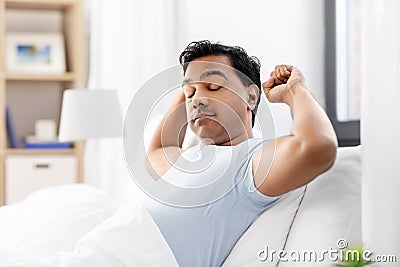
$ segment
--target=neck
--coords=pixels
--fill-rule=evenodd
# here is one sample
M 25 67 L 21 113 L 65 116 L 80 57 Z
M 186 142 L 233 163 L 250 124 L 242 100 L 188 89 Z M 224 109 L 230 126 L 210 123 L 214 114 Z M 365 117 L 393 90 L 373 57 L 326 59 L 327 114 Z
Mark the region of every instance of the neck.
M 242 132 L 236 136 L 233 137 L 225 142 L 218 144 L 221 146 L 234 146 L 239 144 L 253 137 L 253 134 L 251 128 L 243 132 Z

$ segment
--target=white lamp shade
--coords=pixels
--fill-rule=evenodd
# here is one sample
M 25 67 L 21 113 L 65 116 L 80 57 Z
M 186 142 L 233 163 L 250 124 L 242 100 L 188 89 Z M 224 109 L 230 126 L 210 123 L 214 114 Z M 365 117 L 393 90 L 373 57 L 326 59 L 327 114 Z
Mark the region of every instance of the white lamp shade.
M 74 89 L 64 90 L 63 99 L 59 135 L 59 141 L 75 141 L 95 138 L 114 137 L 122 135 L 122 119 L 116 91 L 112 90 L 96 90 Z

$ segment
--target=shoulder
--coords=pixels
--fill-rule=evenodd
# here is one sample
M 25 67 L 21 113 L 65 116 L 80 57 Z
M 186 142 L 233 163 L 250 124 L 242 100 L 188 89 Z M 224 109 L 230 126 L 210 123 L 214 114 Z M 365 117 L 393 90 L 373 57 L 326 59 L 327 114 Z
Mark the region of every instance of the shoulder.
M 255 187 L 259 188 L 264 180 L 270 169 L 273 161 L 274 156 L 275 144 L 275 140 L 263 140 L 262 144 L 257 147 L 254 153 L 252 160 L 252 171 Z

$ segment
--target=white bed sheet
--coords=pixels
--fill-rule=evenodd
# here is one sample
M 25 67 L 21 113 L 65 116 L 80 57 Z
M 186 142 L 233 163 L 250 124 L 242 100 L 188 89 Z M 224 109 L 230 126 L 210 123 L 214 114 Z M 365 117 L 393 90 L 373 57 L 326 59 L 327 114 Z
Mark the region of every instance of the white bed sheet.
M 35 266 L 39 267 L 50 266 L 150 266 L 178 266 L 171 251 L 156 225 L 146 211 L 138 205 L 124 204 L 119 206 L 104 194 L 87 185 L 69 185 L 47 189 L 34 193 L 22 202 L 17 204 L 0 208 L 0 266 Z

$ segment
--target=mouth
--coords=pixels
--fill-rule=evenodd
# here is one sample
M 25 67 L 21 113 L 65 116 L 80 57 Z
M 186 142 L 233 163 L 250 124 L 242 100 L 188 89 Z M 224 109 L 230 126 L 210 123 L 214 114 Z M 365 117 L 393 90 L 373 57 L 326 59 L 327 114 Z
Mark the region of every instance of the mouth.
M 207 119 L 209 119 L 216 116 L 215 114 L 201 113 L 197 114 L 190 120 L 193 122 L 199 121 Z

